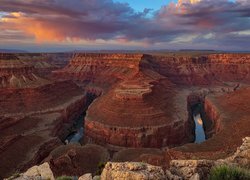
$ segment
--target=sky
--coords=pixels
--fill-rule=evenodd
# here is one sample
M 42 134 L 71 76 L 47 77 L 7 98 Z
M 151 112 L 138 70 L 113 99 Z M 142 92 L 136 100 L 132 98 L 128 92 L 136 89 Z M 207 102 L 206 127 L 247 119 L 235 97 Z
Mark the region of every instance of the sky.
M 117 2 L 128 3 L 131 7 L 137 11 L 142 11 L 146 8 L 149 9 L 158 10 L 163 6 L 169 4 L 171 2 L 175 2 L 176 4 L 177 0 L 171 0 L 173 1 L 169 0 L 115 0 L 115 2 Z
M 80 50 L 148 50 L 167 49 L 171 50 L 184 49 L 205 49 L 237 51 L 250 51 L 250 0 L 90 0 L 15 0 L 0 0 L 0 49 L 19 49 L 34 52 L 44 52 Z

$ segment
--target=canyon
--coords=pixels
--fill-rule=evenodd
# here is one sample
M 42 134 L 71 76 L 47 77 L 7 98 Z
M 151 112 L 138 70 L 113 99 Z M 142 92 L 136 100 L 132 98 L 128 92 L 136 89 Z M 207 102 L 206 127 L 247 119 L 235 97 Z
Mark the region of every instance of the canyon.
M 0 152 L 0 178 L 11 176 L 17 170 L 22 171 L 26 170 L 31 166 L 47 161 L 55 175 L 81 175 L 85 173 L 95 173 L 98 169 L 98 164 L 110 161 L 119 162 L 134 161 L 139 162 L 143 161 L 156 166 L 160 166 L 164 169 L 169 168 L 171 160 L 190 159 L 207 159 L 214 160 L 227 157 L 233 154 L 241 144 L 243 138 L 250 135 L 249 122 L 250 112 L 249 108 L 250 88 L 250 54 L 239 54 L 233 53 L 187 54 L 156 54 L 74 53 L 33 53 L 6 53 L 0 54 Z M 71 134 L 77 131 L 74 125 L 80 116 L 84 135 L 78 144 L 70 143 L 65 145 L 65 139 Z M 194 116 L 200 114 L 199 124 L 204 131 L 204 137 L 202 141 L 196 142 L 197 136 Z

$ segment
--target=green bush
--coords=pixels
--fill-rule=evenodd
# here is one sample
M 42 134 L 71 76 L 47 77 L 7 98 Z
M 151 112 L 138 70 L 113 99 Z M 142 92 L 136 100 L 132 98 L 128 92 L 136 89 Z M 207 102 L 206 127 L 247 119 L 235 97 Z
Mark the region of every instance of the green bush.
M 244 169 L 239 167 L 234 166 L 230 166 L 222 165 L 223 166 L 218 166 L 213 168 L 210 173 L 209 180 L 250 180 L 250 174 L 249 170 Z
M 95 171 L 95 175 L 101 175 L 102 172 L 106 164 L 105 162 L 100 162 L 99 161 L 98 165 L 97 169 L 98 168 L 96 172 Z
M 56 180 L 74 180 L 74 178 L 70 176 L 59 176 L 61 177 L 57 177 Z
M 13 175 L 6 180 L 13 180 L 19 177 L 20 177 L 20 171 L 18 169 L 16 172 L 12 174 Z

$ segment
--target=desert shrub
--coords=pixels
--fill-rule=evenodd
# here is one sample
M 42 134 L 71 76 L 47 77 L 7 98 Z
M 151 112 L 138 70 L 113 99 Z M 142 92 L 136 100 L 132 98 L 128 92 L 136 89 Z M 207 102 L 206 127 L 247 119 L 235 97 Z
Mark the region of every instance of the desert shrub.
M 7 178 L 7 180 L 13 180 L 19 177 L 20 177 L 20 171 L 18 170 L 14 172 L 11 177 Z
M 59 176 L 61 177 L 57 177 L 56 180 L 74 180 L 74 177 L 68 176 Z
M 250 174 L 249 170 L 244 169 L 239 167 L 234 166 L 230 166 L 222 165 L 223 166 L 218 166 L 213 168 L 210 173 L 209 180 L 250 180 Z
M 106 164 L 105 162 L 100 162 L 98 163 L 97 172 L 96 170 L 95 175 L 101 175 L 102 172 Z

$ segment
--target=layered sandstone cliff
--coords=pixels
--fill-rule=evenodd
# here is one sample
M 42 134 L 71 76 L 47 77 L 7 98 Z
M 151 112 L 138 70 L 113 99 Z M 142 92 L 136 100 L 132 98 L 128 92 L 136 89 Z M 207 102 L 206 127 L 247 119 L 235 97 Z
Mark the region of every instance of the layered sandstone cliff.
M 222 84 L 225 82 L 250 82 L 250 54 L 209 54 L 211 55 L 201 56 L 152 56 L 150 63 L 151 68 L 163 75 L 167 77 L 173 82 L 180 85 L 201 85 Z
M 133 76 L 134 74 L 138 72 L 139 68 L 139 63 L 143 55 L 141 54 L 102 54 L 84 53 L 80 53 L 74 55 L 69 64 L 64 68 L 60 70 L 54 72 L 54 76 L 58 78 L 71 79 L 82 82 L 87 82 L 87 83 L 91 82 L 97 85 L 107 87 L 122 79 Z
M 84 106 L 87 101 L 86 93 L 79 87 L 70 81 L 64 81 L 56 82 L 40 76 L 37 73 L 36 69 L 32 63 L 23 62 L 16 54 L 0 54 L 0 129 L 1 133 L 0 140 L 0 155 L 2 158 L 0 162 L 0 179 L 18 169 L 24 169 L 39 162 L 49 154 L 49 152 L 62 143 L 60 139 L 64 132 L 67 124 L 72 124 L 74 119 L 78 118 L 83 112 Z
M 183 121 L 174 114 L 176 107 L 174 103 L 174 98 L 177 94 L 174 85 L 165 78 L 156 73 L 148 72 L 148 74 L 144 73 L 139 73 L 132 77 L 132 78 L 122 82 L 106 94 L 104 95 L 93 103 L 88 110 L 85 120 L 85 128 L 86 136 L 90 138 L 93 141 L 104 145 L 108 144 L 125 147 L 161 147 L 181 144 L 189 141 L 188 126 L 187 119 Z
M 87 83 L 84 87 L 88 91 L 93 93 L 102 91 L 103 96 L 99 97 L 89 108 L 85 120 L 86 135 L 90 141 L 96 142 L 100 144 L 106 144 L 125 147 L 159 147 L 176 145 L 192 141 L 192 133 L 190 129 L 190 124 L 187 114 L 181 113 L 180 117 L 173 112 L 181 111 L 177 101 L 177 93 L 175 87 L 167 78 L 160 75 L 157 72 L 150 70 L 150 66 L 144 69 L 143 65 L 148 63 L 153 56 L 140 54 L 85 54 L 75 54 L 68 66 L 61 70 L 53 72 L 57 78 L 67 78 L 76 80 L 78 82 Z M 111 87 L 114 87 L 110 90 L 107 90 Z
M 112 89 L 106 88 L 104 93 L 101 89 L 103 95 L 95 101 L 90 107 L 87 113 L 86 120 L 86 136 L 95 142 L 102 144 L 106 144 L 118 146 L 141 147 L 155 147 L 181 144 L 181 142 L 188 142 L 187 139 L 191 142 L 194 134 L 193 130 L 194 126 L 191 112 L 189 109 L 190 104 L 186 99 L 192 90 L 183 91 L 180 87 L 173 85 L 200 85 L 223 86 L 229 82 L 248 82 L 248 72 L 249 54 L 213 54 L 202 56 L 156 56 L 137 54 L 80 54 L 74 55 L 69 65 L 62 70 L 55 72 L 55 75 L 61 78 L 66 77 L 80 81 L 89 84 L 85 88 L 91 87 L 94 93 L 96 87 L 103 89 L 103 84 L 107 83 L 107 87 L 112 87 Z M 221 126 L 213 118 L 209 116 L 209 112 L 214 111 L 210 107 L 207 99 L 203 110 L 207 112 L 206 130 L 207 138 L 220 131 Z M 236 90 L 239 85 L 235 84 L 233 89 Z M 166 125 L 168 123 L 168 130 Z
M 3 132 L 1 143 L 0 155 L 6 157 L 0 166 L 5 165 L 0 175 L 10 173 L 14 167 L 24 169 L 30 164 L 34 164 L 41 161 L 53 149 L 61 142 L 57 140 L 61 130 L 65 123 L 69 123 L 87 108 L 87 97 L 84 93 L 94 97 L 99 96 L 91 105 L 87 111 L 85 122 L 85 130 L 86 140 L 106 146 L 111 150 L 123 148 L 122 152 L 117 153 L 114 158 L 118 161 L 131 160 L 144 161 L 167 167 L 171 159 L 181 159 L 204 158 L 215 159 L 227 156 L 234 151 L 241 141 L 241 138 L 250 134 L 247 128 L 249 124 L 248 101 L 249 88 L 241 88 L 240 83 L 249 83 L 249 54 L 215 54 L 195 57 L 187 56 L 156 56 L 137 54 L 86 54 L 80 53 L 75 55 L 67 66 L 62 69 L 53 72 L 55 78 L 73 80 L 84 88 L 85 92 L 73 83 L 66 81 L 55 82 L 51 80 L 42 81 L 34 78 L 35 85 L 28 83 L 23 76 L 31 79 L 30 75 L 40 76 L 33 72 L 42 64 L 36 66 L 31 63 L 23 63 L 20 58 L 5 54 L 2 65 L 3 69 L 7 67 L 8 71 L 3 70 L 3 77 L 13 75 L 18 78 L 18 84 L 8 80 L 8 86 L 2 86 L 0 101 L 1 109 L 0 128 Z M 191 144 L 169 149 L 171 147 L 194 141 L 194 123 L 192 115 L 192 108 L 197 102 L 202 104 L 203 108 L 205 129 L 208 140 L 200 144 Z M 66 150 L 66 155 L 62 154 L 62 159 L 66 158 L 68 166 L 77 162 L 77 157 L 86 157 L 77 155 L 83 151 L 76 147 L 72 154 Z M 157 151 L 137 147 L 163 147 L 168 145 L 168 148 Z M 61 166 L 64 161 L 55 157 L 56 167 Z M 16 157 L 16 161 L 8 162 L 7 158 Z M 136 147 L 139 149 L 123 149 L 127 147 Z M 202 92 L 197 96 L 193 96 L 197 91 Z M 16 151 L 15 147 L 20 147 L 20 152 Z M 22 152 L 26 157 L 19 157 Z M 215 91 L 219 86 L 220 92 Z M 229 87 L 233 90 L 227 91 Z M 33 146 L 32 150 L 28 145 Z M 24 134 L 20 131 L 24 129 Z
M 83 112 L 86 101 L 86 97 L 81 89 L 73 83 L 67 82 L 58 82 L 33 88 L 11 89 L 0 89 L 0 108 L 0 129 L 1 133 L 0 140 L 0 155 L 2 158 L 0 162 L 0 177 L 2 178 L 9 175 L 18 169 L 23 170 L 30 166 L 38 163 L 44 159 L 52 150 L 62 143 L 60 139 L 64 136 L 67 129 Z
M 49 81 L 44 78 L 39 77 L 36 73 L 35 68 L 33 65 L 22 62 L 16 55 L 10 54 L 2 54 L 0 57 L 0 88 L 17 88 L 34 87 L 38 86 L 42 84 L 47 84 Z

